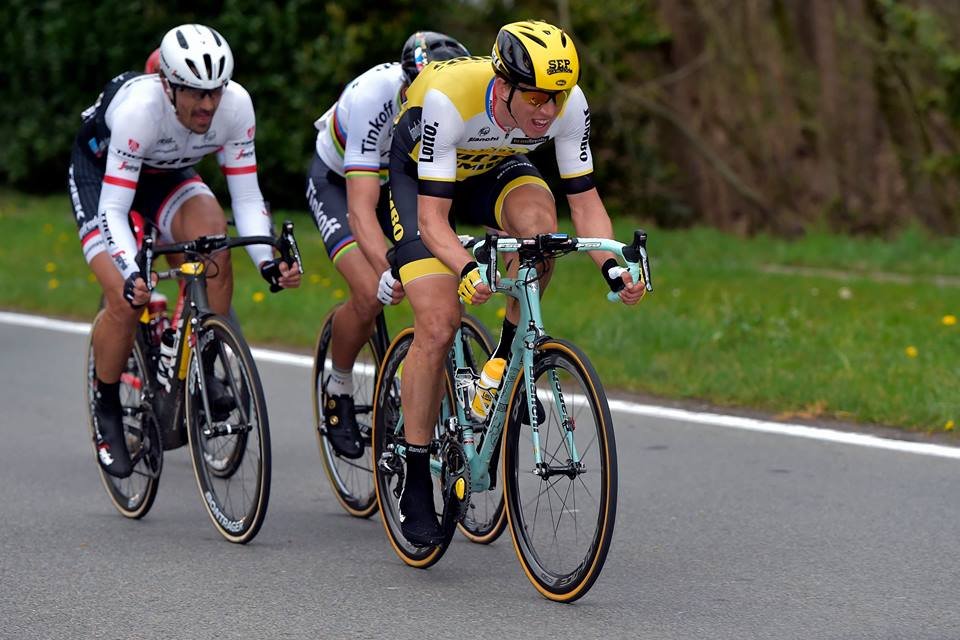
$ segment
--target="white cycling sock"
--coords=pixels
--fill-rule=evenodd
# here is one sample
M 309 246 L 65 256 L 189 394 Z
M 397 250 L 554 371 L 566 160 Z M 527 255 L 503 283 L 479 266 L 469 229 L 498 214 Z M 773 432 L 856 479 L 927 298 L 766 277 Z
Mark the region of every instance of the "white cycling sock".
M 346 395 L 353 396 L 354 388 L 351 370 L 342 370 L 332 365 L 326 384 L 326 391 L 328 395 Z

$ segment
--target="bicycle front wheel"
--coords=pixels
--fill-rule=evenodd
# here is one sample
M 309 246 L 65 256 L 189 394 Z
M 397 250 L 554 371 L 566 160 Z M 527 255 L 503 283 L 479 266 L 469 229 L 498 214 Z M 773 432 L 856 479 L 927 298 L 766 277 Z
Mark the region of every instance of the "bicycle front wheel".
M 143 518 L 150 509 L 157 494 L 163 458 L 163 449 L 157 425 L 151 413 L 144 410 L 143 393 L 147 385 L 147 361 L 138 340 L 128 358 L 120 377 L 120 396 L 123 413 L 123 424 L 126 443 L 133 466 L 133 472 L 128 478 L 118 478 L 109 474 L 97 463 L 103 485 L 115 508 L 125 517 L 135 519 Z M 95 457 L 97 436 L 93 419 L 95 384 L 95 363 L 92 337 L 95 327 L 104 311 L 100 311 L 92 323 L 87 353 L 86 380 L 88 423 L 94 445 Z
M 571 602 L 583 596 L 591 587 L 601 572 L 613 536 L 617 499 L 617 462 L 615 441 L 609 407 L 598 376 L 584 354 L 577 347 L 565 341 L 550 339 L 536 346 L 533 369 L 538 430 L 531 428 L 526 377 L 519 376 L 511 392 L 507 412 L 503 477 L 508 519 L 516 552 L 526 574 L 537 590 L 549 600 Z M 542 463 L 535 464 L 535 432 L 538 437 Z
M 192 463 L 202 500 L 216 529 L 229 541 L 243 544 L 253 539 L 262 525 L 267 511 L 271 476 L 269 425 L 264 397 L 258 373 L 246 342 L 227 318 L 214 315 L 202 319 L 194 335 L 196 339 L 189 358 L 186 390 L 186 416 Z M 228 399 L 219 398 L 218 410 L 213 409 L 214 401 L 208 394 L 212 376 Z
M 335 313 L 343 305 L 337 305 L 324 319 L 318 337 L 314 356 L 312 393 L 314 413 L 314 429 L 323 466 L 338 501 L 347 513 L 355 517 L 368 518 L 377 511 L 376 495 L 374 490 L 372 455 L 367 455 L 357 459 L 349 459 L 340 455 L 330 443 L 325 434 L 325 384 L 333 365 L 330 351 Z M 376 341 L 372 337 L 364 345 L 357 357 L 352 372 L 354 388 L 355 414 L 360 431 L 362 443 L 368 452 L 371 445 L 373 394 L 382 355 Z

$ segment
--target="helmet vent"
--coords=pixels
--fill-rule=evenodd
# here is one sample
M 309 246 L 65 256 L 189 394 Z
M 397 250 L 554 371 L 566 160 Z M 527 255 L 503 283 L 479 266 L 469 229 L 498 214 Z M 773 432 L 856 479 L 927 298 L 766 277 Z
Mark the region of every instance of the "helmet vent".
M 215 41 L 217 46 L 220 47 L 222 44 L 221 40 L 218 34 L 215 30 L 211 29 L 209 29 L 210 32 Z
M 225 68 L 226 62 L 225 56 L 221 56 L 219 62 L 218 69 L 217 73 L 215 77 L 219 78 L 222 74 Z
M 546 49 L 547 45 L 543 40 L 529 33 L 522 33 L 521 35 L 534 42 L 542 47 Z
M 566 35 L 565 33 L 561 33 L 560 40 L 563 47 L 567 47 L 567 40 Z
M 198 70 L 196 66 L 192 60 L 186 60 L 186 63 L 191 72 L 199 79 L 203 79 Z
M 188 49 L 189 47 L 188 43 L 185 37 L 179 29 L 176 33 L 176 37 L 179 44 L 183 49 Z
M 213 71 L 213 65 L 211 56 L 207 53 L 203 54 L 203 59 L 207 74 L 206 78 L 211 79 L 215 78 Z

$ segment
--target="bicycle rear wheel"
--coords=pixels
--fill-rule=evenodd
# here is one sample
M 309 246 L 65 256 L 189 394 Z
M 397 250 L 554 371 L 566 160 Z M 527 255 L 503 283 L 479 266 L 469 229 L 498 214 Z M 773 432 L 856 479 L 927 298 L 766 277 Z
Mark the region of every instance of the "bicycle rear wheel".
M 541 594 L 554 601 L 571 602 L 583 596 L 600 575 L 614 531 L 617 499 L 617 467 L 616 448 L 610 412 L 599 378 L 584 354 L 573 344 L 550 338 L 536 347 L 533 370 L 538 406 L 539 440 L 543 463 L 539 468 L 535 467 L 533 430 L 530 425 L 525 376 L 519 376 L 511 392 L 507 412 L 503 476 L 508 517 L 515 549 L 526 575 Z
M 346 458 L 337 453 L 325 435 L 325 399 L 324 386 L 332 365 L 330 353 L 334 314 L 343 305 L 337 305 L 329 312 L 321 325 L 315 350 L 312 391 L 314 414 L 314 428 L 321 459 L 335 496 L 346 512 L 355 517 L 368 518 L 377 511 L 376 493 L 374 488 L 372 454 L 354 460 Z M 358 355 L 353 368 L 353 374 L 355 413 L 364 446 L 369 451 L 371 440 L 374 389 L 382 355 L 375 339 L 371 338 L 366 342 Z
M 189 357 L 186 391 L 186 416 L 192 463 L 202 500 L 215 527 L 229 541 L 243 544 L 253 539 L 262 525 L 266 514 L 270 490 L 271 470 L 269 427 L 265 401 L 258 373 L 246 342 L 227 318 L 213 315 L 204 318 L 191 338 L 195 340 Z M 223 420 L 214 419 L 207 410 L 211 401 L 206 397 L 206 383 L 198 378 L 205 370 L 217 377 L 232 400 L 233 407 Z
M 391 545 L 399 557 L 408 565 L 419 568 L 429 568 L 441 558 L 449 542 L 432 546 L 419 546 L 407 541 L 401 530 L 398 501 L 403 488 L 406 469 L 405 458 L 398 452 L 398 448 L 407 446 L 402 421 L 400 392 L 404 361 L 414 337 L 413 328 L 406 328 L 396 337 L 388 348 L 380 369 L 374 397 L 373 430 L 374 482 L 381 519 Z M 440 507 L 443 503 L 438 483 L 434 482 L 434 508 Z M 452 402 L 451 386 L 446 383 L 447 393 L 445 402 Z M 436 455 L 432 445 L 431 456 Z M 438 519 L 443 515 L 438 513 Z
M 151 412 L 144 410 L 143 393 L 147 385 L 147 360 L 137 340 L 124 368 L 120 380 L 120 397 L 123 410 L 123 419 L 125 438 L 133 466 L 133 472 L 128 478 L 118 478 L 108 474 L 97 462 L 97 467 L 104 487 L 114 506 L 123 516 L 133 519 L 142 518 L 150 510 L 157 494 L 163 458 L 163 447 L 157 426 Z M 87 353 L 86 380 L 88 423 L 96 454 L 96 433 L 93 419 L 95 384 L 95 364 L 92 338 L 93 332 L 103 312 L 102 310 L 92 323 Z
M 469 506 L 463 520 L 458 526 L 462 534 L 472 542 L 480 544 L 491 544 L 505 531 L 506 521 L 502 483 L 487 491 L 471 493 Z M 484 325 L 476 318 L 470 315 L 463 315 L 460 336 L 464 346 L 465 364 L 478 374 L 491 355 L 495 347 L 492 337 Z M 500 451 L 498 446 L 491 461 L 491 480 L 495 482 L 498 460 Z M 483 434 L 476 434 L 476 444 L 478 448 L 483 441 Z

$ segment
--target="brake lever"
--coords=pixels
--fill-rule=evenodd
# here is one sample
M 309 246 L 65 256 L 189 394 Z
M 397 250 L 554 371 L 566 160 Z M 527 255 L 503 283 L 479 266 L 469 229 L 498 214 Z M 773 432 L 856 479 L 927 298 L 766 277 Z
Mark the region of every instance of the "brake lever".
M 481 260 L 478 255 L 478 263 L 484 265 L 481 274 L 484 283 L 490 287 L 491 291 L 495 291 L 498 278 L 498 257 L 497 244 L 499 236 L 495 233 L 487 232 L 485 236 L 483 248 L 485 254 L 486 260 Z
M 146 234 L 142 241 L 142 245 L 137 257 L 136 262 L 139 271 L 144 277 L 148 291 L 152 292 L 154 288 L 151 275 L 153 258 L 153 247 L 154 239 L 151 234 Z
M 290 220 L 286 220 L 282 225 L 282 229 L 279 248 L 282 259 L 288 263 L 291 267 L 295 262 L 298 266 L 302 275 L 305 272 L 298 247 L 294 234 L 294 223 Z

